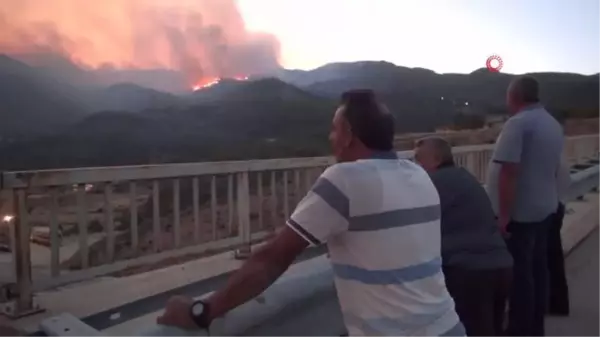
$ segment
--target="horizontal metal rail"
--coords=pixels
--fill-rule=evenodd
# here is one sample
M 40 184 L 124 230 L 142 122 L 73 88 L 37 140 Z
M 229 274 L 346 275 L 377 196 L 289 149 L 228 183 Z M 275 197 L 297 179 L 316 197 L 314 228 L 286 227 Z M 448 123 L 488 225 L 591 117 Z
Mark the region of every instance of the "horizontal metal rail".
M 594 189 L 598 189 L 600 182 L 600 166 L 596 165 L 590 167 L 576 172 L 571 175 L 571 183 L 564 196 L 564 201 L 569 202 L 580 198 Z
M 244 172 L 255 172 L 260 171 L 300 169 L 314 167 L 321 167 L 331 165 L 335 160 L 331 157 L 311 157 L 309 158 L 291 158 L 256 160 L 240 161 L 210 162 L 171 164 L 87 168 L 48 170 L 2 172 L 1 189 L 8 189 L 32 187 L 55 186 L 96 183 L 111 181 L 129 181 L 159 179 L 175 177 L 183 177 Z M 567 144 L 581 144 L 574 147 L 584 148 L 586 154 L 593 153 L 598 153 L 598 135 L 567 137 Z M 494 148 L 492 144 L 462 146 L 453 148 L 455 154 L 483 151 L 490 151 Z M 402 157 L 407 158 L 412 157 L 413 151 L 401 151 L 397 153 Z

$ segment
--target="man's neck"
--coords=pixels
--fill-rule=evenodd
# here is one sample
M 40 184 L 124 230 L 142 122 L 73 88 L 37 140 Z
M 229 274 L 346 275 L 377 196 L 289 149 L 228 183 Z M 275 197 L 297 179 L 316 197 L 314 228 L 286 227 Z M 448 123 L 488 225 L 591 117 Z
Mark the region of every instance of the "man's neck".
M 440 163 L 437 167 L 437 169 L 440 169 L 450 167 L 454 167 L 455 165 L 454 161 L 452 160 L 448 161 L 447 161 Z
M 393 150 L 386 151 L 380 150 L 372 150 L 365 147 L 356 150 L 351 161 L 354 161 L 364 159 L 398 159 L 396 152 Z
M 519 107 L 515 113 L 512 115 L 515 115 L 521 113 L 525 111 L 531 110 L 536 108 L 541 107 L 541 103 L 537 102 L 538 103 L 531 103 L 525 104 Z

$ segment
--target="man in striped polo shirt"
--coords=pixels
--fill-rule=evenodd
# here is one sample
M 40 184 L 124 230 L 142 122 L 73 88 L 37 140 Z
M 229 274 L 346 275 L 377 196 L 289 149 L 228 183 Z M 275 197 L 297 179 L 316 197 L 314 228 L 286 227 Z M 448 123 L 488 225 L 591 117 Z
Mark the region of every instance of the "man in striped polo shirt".
M 393 150 L 394 122 L 392 115 L 378 102 L 371 91 L 350 91 L 343 95 L 341 104 L 334 116 L 330 139 L 338 163 L 327 169 L 300 203 L 287 222 L 287 226 L 270 242 L 255 252 L 231 278 L 226 286 L 204 301 L 195 301 L 180 297 L 172 298 L 157 323 L 190 329 L 207 328 L 211 321 L 260 294 L 280 276 L 307 246 L 327 243 L 335 276 L 335 283 L 346 327 L 350 335 L 382 335 L 461 336 L 466 333 L 455 311 L 454 303 L 446 288 L 441 267 L 440 209 L 438 193 L 425 170 L 410 161 L 399 159 Z

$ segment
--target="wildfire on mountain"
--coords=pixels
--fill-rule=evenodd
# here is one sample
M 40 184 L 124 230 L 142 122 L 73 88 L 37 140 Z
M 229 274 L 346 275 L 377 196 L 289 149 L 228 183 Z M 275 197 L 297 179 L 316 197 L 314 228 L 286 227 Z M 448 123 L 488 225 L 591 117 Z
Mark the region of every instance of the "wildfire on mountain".
M 85 69 L 124 70 L 143 70 L 164 69 L 177 71 L 184 75 L 185 87 L 191 87 L 209 85 L 219 78 L 230 78 L 240 74 L 249 75 L 267 73 L 279 67 L 280 46 L 277 37 L 271 34 L 248 30 L 235 0 L 110 0 L 94 1 L 72 0 L 1 0 L 0 13 L 0 54 L 6 54 L 33 65 L 62 70 L 61 65 L 55 60 L 65 60 Z
M 222 78 L 209 78 L 211 79 L 206 79 L 195 84 L 192 88 L 193 91 L 196 91 L 210 87 L 217 84 L 221 82 Z M 249 76 L 236 76 L 230 79 L 240 81 L 244 81 L 248 80 Z

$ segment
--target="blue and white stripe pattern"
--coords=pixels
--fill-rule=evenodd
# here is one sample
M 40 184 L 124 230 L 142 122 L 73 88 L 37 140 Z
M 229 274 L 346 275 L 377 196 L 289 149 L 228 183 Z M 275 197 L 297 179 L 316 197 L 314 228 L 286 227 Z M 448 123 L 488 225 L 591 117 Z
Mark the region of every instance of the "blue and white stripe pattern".
M 440 209 L 437 191 L 425 171 L 411 161 L 398 159 L 394 153 L 384 153 L 375 158 L 348 163 L 337 164 L 327 169 L 300 203 L 288 221 L 288 225 L 313 245 L 327 243 L 335 275 L 337 292 L 348 330 L 351 335 L 465 335 L 464 330 L 454 310 L 454 303 L 446 289 L 441 267 Z

